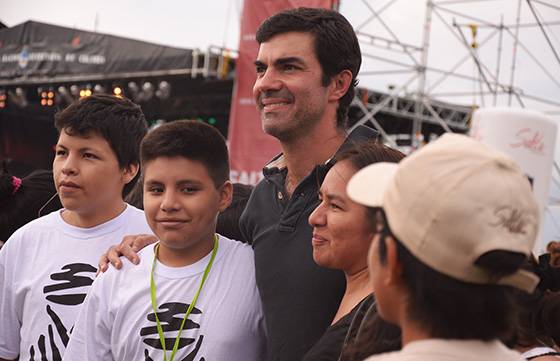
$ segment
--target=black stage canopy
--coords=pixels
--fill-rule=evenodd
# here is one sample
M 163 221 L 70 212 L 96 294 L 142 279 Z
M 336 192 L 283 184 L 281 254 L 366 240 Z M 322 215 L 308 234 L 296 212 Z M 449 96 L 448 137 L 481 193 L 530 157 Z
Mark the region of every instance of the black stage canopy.
M 0 30 L 0 86 L 29 84 L 51 82 L 78 81 L 82 79 L 90 80 L 155 75 L 169 75 L 172 71 L 192 69 L 193 50 L 170 47 L 120 37 L 30 21 L 18 25 Z

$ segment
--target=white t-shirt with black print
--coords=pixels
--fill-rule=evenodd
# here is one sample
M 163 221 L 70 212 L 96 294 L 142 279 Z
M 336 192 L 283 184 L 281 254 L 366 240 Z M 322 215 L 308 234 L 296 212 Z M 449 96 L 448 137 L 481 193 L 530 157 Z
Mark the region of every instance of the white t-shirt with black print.
M 19 361 L 37 360 L 60 361 L 68 344 L 71 330 L 77 317 L 79 310 L 96 275 L 99 258 L 110 246 L 120 242 L 125 235 L 145 233 L 152 233 L 145 218 L 144 212 L 128 204 L 126 209 L 114 219 L 91 228 L 82 228 L 71 226 L 62 219 L 60 210 L 30 222 L 15 232 L 9 239 L 0 251 L 0 358 L 14 359 L 19 355 Z
M 217 254 L 205 284 L 181 334 L 178 351 L 173 360 L 242 361 L 258 361 L 266 359 L 266 340 L 264 318 L 258 292 L 256 287 L 253 252 L 250 246 L 220 236 Z M 163 350 L 156 326 L 156 321 L 150 298 L 150 276 L 155 246 L 149 246 L 139 253 L 141 263 L 136 266 L 125 260 L 122 270 L 110 269 L 96 279 L 78 317 L 64 360 L 122 360 L 163 360 Z M 197 290 L 211 254 L 197 262 L 186 267 L 168 267 L 157 261 L 154 279 L 156 284 L 157 312 L 166 340 L 167 358 L 169 358 L 183 318 Z

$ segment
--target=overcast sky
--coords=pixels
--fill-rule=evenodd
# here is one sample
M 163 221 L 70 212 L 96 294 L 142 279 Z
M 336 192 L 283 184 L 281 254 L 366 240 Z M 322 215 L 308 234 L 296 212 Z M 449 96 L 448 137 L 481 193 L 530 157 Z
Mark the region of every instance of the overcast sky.
M 173 46 L 189 48 L 205 48 L 211 44 L 236 49 L 238 43 L 240 18 L 243 0 L 213 0 L 207 1 L 163 0 L 158 2 L 145 0 L 95 1 L 72 1 L 0 0 L 2 9 L 0 20 L 10 27 L 28 20 L 33 20 L 138 39 Z M 499 24 L 502 18 L 505 25 L 515 25 L 518 0 L 438 0 L 432 18 L 429 41 L 428 66 L 439 70 L 449 70 L 466 55 L 468 60 L 455 71 L 463 75 L 480 78 L 478 71 L 461 39 L 461 32 L 469 43 L 473 38 L 468 23 L 479 24 L 477 39 L 479 43 L 488 38 L 477 50 L 481 65 L 487 68 L 491 74 L 486 76 L 492 87 L 496 75 L 500 32 L 493 27 L 484 27 L 485 23 Z M 341 0 L 341 11 L 355 27 L 365 34 L 393 40 L 418 47 L 422 45 L 426 8 L 426 0 L 398 0 L 386 8 L 390 0 Z M 560 103 L 560 63 L 547 43 L 541 29 L 523 27 L 519 34 L 520 44 L 515 64 L 514 85 L 528 95 Z M 389 85 L 400 86 L 406 83 L 414 72 L 398 74 L 394 70 L 413 70 L 414 60 L 420 62 L 420 52 L 411 51 L 410 55 L 367 45 L 362 41 L 362 50 L 365 56 L 360 83 L 379 90 L 386 90 Z M 495 105 L 492 94 L 482 99 L 472 93 L 480 89 L 479 82 L 450 77 L 437 86 L 441 74 L 428 70 L 425 91 L 440 99 L 470 105 Z M 510 85 L 515 28 L 509 27 L 511 32 L 503 31 L 499 70 L 500 84 Z M 560 3 L 556 0 L 530 0 L 541 21 L 560 23 Z M 560 106 L 524 99 L 524 104 L 528 107 L 555 113 L 550 114 L 560 121 Z M 560 25 L 544 27 L 556 51 L 560 53 Z M 521 0 L 520 22 L 524 24 L 536 22 L 526 0 Z M 368 54 L 410 65 L 406 67 L 371 59 Z M 503 95 L 497 98 L 496 105 L 509 105 L 509 96 Z M 381 11 L 379 18 L 363 25 L 373 14 L 369 8 Z M 418 90 L 418 83 L 414 81 L 405 89 L 409 94 Z M 386 74 L 366 75 L 372 71 L 391 70 Z M 520 106 L 517 101 L 512 101 L 512 106 Z M 459 25 L 453 28 L 453 21 Z M 532 57 L 542 64 L 537 64 Z M 555 79 L 550 79 L 547 72 Z
M 514 36 L 518 4 L 521 4 L 520 20 L 521 24 L 535 24 L 536 20 L 526 0 L 437 0 L 432 16 L 427 66 L 431 69 L 451 70 L 462 58 L 467 60 L 455 70 L 464 76 L 481 78 L 476 66 L 463 42 L 473 42 L 473 35 L 467 24 L 478 24 L 476 40 L 480 45 L 476 51 L 491 87 L 494 88 L 497 72 L 499 84 L 509 85 L 512 78 L 512 66 L 515 65 L 513 86 L 527 95 L 560 104 L 560 63 L 539 27 L 521 27 L 519 33 L 519 47 L 514 58 Z M 32 20 L 110 34 L 184 48 L 205 48 L 211 44 L 236 49 L 238 43 L 240 18 L 243 0 L 210 0 L 204 1 L 170 0 L 153 1 L 143 0 L 109 0 L 87 1 L 63 0 L 48 1 L 26 0 L 0 0 L 0 20 L 9 26 Z M 398 0 L 388 7 L 389 0 L 341 0 L 341 11 L 357 29 L 367 35 L 393 40 L 397 38 L 400 42 L 418 47 L 422 47 L 426 9 L 426 0 Z M 415 74 L 412 70 L 415 63 L 420 61 L 420 53 L 412 50 L 407 54 L 368 45 L 364 41 L 361 45 L 364 56 L 360 83 L 371 88 L 386 91 L 390 85 L 398 88 L 403 85 Z M 427 74 L 425 90 L 434 98 L 467 105 L 494 106 L 494 98 L 491 93 L 482 99 L 473 93 L 479 90 L 481 82 L 450 77 L 438 84 L 442 74 L 429 70 Z M 560 0 L 529 0 L 540 21 L 559 23 L 543 27 L 556 52 L 560 54 Z M 523 98 L 526 107 L 548 112 L 555 121 L 560 121 L 560 106 Z M 503 94 L 496 98 L 496 105 L 509 105 L 509 95 Z M 418 90 L 418 83 L 412 80 L 403 92 L 412 93 Z M 501 44 L 499 30 L 488 24 L 499 24 L 502 20 L 507 29 L 503 30 Z M 373 14 L 370 9 L 383 10 L 378 19 L 365 23 Z M 408 65 L 403 66 L 372 59 L 372 55 Z M 560 161 L 560 147 L 556 146 L 556 159 Z M 391 71 L 384 74 L 367 75 L 372 72 Z M 560 221 L 555 231 L 560 237 Z M 514 99 L 511 106 L 521 106 Z M 487 85 L 482 88 L 488 93 Z M 405 70 L 409 72 L 396 73 Z

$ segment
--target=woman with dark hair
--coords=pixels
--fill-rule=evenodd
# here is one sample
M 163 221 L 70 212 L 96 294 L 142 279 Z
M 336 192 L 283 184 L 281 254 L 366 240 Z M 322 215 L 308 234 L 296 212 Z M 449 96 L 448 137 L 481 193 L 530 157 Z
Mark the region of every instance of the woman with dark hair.
M 58 209 L 62 208 L 60 201 L 57 196 L 52 171 L 44 170 L 38 170 L 34 171 L 25 177 L 21 179 L 11 174 L 4 164 L 0 173 L 0 242 L 5 242 L 10 236 L 14 232 L 19 228 L 34 219 Z
M 339 360 L 343 348 L 354 342 L 358 332 L 358 327 L 352 327 L 353 331 L 347 336 L 351 323 L 358 326 L 366 314 L 368 319 L 375 319 L 376 315 L 372 290 L 369 281 L 367 265 L 367 252 L 374 234 L 372 215 L 366 208 L 350 200 L 345 191 L 348 180 L 360 169 L 370 164 L 378 162 L 398 162 L 404 157 L 402 153 L 376 142 L 364 142 L 350 147 L 337 156 L 337 163 L 328 171 L 319 191 L 319 197 L 321 202 L 309 217 L 309 222 L 313 227 L 313 235 L 312 244 L 314 261 L 320 266 L 344 271 L 346 281 L 346 289 L 338 310 L 330 326 L 322 337 L 303 358 L 304 361 L 325 360 Z M 376 330 L 390 332 L 382 337 L 367 341 L 368 349 L 365 356 L 375 353 L 375 347 L 380 352 L 392 350 L 399 347 L 400 342 L 398 328 L 385 324 L 380 324 L 378 319 L 375 324 Z M 389 348 L 381 347 L 380 343 L 389 339 Z

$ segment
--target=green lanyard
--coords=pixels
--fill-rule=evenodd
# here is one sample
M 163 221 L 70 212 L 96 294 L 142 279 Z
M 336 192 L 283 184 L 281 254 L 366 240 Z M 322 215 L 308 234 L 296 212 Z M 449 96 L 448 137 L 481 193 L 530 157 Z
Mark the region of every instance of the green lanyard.
M 206 267 L 198 289 L 186 312 L 175 341 L 171 356 L 169 361 L 173 361 L 175 354 L 178 349 L 180 337 L 186 321 L 191 312 L 194 307 L 211 269 L 218 250 L 219 238 L 216 233 L 211 257 Z M 156 291 L 156 285 L 154 279 L 154 274 L 159 246 L 159 242 L 156 246 L 150 277 L 151 299 L 152 307 L 155 315 L 157 328 L 160 340 L 164 353 L 164 361 L 167 361 L 165 342 L 163 331 L 157 312 Z

